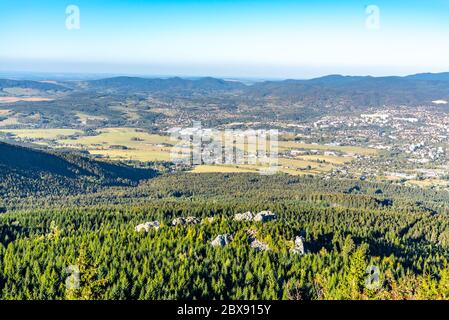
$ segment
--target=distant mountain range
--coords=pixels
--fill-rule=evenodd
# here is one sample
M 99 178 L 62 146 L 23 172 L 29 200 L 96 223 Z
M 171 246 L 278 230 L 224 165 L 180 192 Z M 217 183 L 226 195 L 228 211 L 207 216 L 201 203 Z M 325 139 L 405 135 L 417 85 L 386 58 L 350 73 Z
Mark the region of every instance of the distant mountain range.
M 449 72 L 447 73 L 423 73 L 403 77 L 395 76 L 384 77 L 331 75 L 308 80 L 265 81 L 247 85 L 237 81 L 229 81 L 208 77 L 195 80 L 176 77 L 164 79 L 159 79 L 132 77 L 116 77 L 97 80 L 85 81 L 83 86 L 77 86 L 69 82 L 54 83 L 20 80 L 0 80 L 0 89 L 13 87 L 28 88 L 47 91 L 88 90 L 96 92 L 127 94 L 161 94 L 166 96 L 175 95 L 209 95 L 219 93 L 230 93 L 234 99 L 273 99 L 288 102 L 319 106 L 324 105 L 375 106 L 390 104 L 401 104 L 408 105 L 429 104 L 434 100 L 449 100 Z
M 119 77 L 90 81 L 88 86 L 96 90 L 115 90 L 121 92 L 160 92 L 185 93 L 231 92 L 246 97 L 251 97 L 256 99 L 269 98 L 316 105 L 329 104 L 377 106 L 387 104 L 428 104 L 437 99 L 449 99 L 449 73 L 440 73 L 434 74 L 426 73 L 400 77 L 393 76 L 389 77 L 351 76 L 333 75 L 307 80 L 268 81 L 247 85 L 234 81 L 228 81 L 212 78 L 203 78 L 196 80 L 189 80 L 180 78 L 158 79 L 150 79 L 131 77 Z

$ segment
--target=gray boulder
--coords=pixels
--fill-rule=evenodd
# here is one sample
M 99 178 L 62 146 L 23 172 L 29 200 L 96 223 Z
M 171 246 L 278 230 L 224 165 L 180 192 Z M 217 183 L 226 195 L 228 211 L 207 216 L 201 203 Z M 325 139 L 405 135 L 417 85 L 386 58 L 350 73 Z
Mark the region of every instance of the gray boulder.
M 294 249 L 293 247 L 290 251 L 295 254 L 299 254 L 301 255 L 305 254 L 304 241 L 303 237 L 297 235 L 294 241 Z
M 265 251 L 269 250 L 269 248 L 268 244 L 264 243 L 265 242 L 260 241 L 257 239 L 252 239 L 252 241 L 250 241 L 250 247 L 258 251 Z
M 198 224 L 200 223 L 200 219 L 196 217 L 190 216 L 185 218 L 184 217 L 180 217 L 176 218 L 172 221 L 172 225 L 174 226 L 181 225 L 191 225 Z
M 249 243 L 250 247 L 258 251 L 264 251 L 269 250 L 269 245 L 261 241 L 256 238 L 257 231 L 255 230 L 249 230 L 247 231 Z
M 262 222 L 266 222 L 270 221 L 275 220 L 277 219 L 277 215 L 273 213 L 270 211 L 261 211 L 254 217 L 254 221 Z
M 236 221 L 252 221 L 254 216 L 252 212 L 248 211 L 249 212 L 235 214 L 234 219 Z
M 218 235 L 211 243 L 212 246 L 216 247 L 221 246 L 219 247 L 223 247 L 230 243 L 232 240 L 232 235 L 226 234 L 222 235 Z
M 135 228 L 136 232 L 141 232 L 143 231 L 148 232 L 152 229 L 158 230 L 160 227 L 160 223 L 157 221 L 154 221 L 150 222 L 146 222 L 142 224 L 137 225 Z

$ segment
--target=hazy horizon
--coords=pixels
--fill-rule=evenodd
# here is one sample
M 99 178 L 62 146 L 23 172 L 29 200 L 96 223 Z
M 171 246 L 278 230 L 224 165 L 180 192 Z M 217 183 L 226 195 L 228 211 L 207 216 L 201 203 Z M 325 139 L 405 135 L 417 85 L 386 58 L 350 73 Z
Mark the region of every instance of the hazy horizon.
M 333 72 L 318 74 L 315 76 L 292 77 L 260 76 L 229 75 L 209 74 L 182 74 L 174 73 L 170 74 L 158 73 L 143 73 L 121 72 L 91 72 L 59 71 L 55 72 L 49 71 L 39 71 L 17 70 L 6 71 L 0 69 L 0 78 L 37 80 L 49 80 L 53 79 L 58 80 L 83 80 L 98 79 L 114 77 L 129 77 L 152 78 L 171 78 L 178 77 L 186 79 L 196 79 L 210 77 L 227 80 L 246 81 L 252 81 L 256 82 L 260 81 L 307 80 L 334 75 L 345 76 L 391 77 L 404 77 L 417 74 L 426 73 L 430 73 L 434 74 L 441 73 L 448 73 L 449 71 L 434 72 L 426 71 L 414 73 L 390 74 L 375 75 L 371 74 L 349 74 Z

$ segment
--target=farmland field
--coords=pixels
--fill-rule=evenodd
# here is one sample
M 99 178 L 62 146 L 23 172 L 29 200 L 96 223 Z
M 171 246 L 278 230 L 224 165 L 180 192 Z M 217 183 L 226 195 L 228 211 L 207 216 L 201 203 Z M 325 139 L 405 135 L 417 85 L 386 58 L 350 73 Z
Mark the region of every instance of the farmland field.
M 375 149 L 355 146 L 343 146 L 331 145 L 313 144 L 301 143 L 293 141 L 279 141 L 279 150 L 302 149 L 310 150 L 331 151 L 336 151 L 348 154 L 352 154 L 365 155 L 373 156 L 379 154 L 379 150 Z
M 53 100 L 49 98 L 37 97 L 18 97 L 10 96 L 8 97 L 0 97 L 0 103 L 13 103 L 21 101 L 30 102 L 38 102 L 47 101 L 51 101 Z
M 48 140 L 66 137 L 77 134 L 81 134 L 83 131 L 72 129 L 2 129 L 0 132 L 8 133 L 12 134 L 17 137 L 23 139 L 44 139 Z

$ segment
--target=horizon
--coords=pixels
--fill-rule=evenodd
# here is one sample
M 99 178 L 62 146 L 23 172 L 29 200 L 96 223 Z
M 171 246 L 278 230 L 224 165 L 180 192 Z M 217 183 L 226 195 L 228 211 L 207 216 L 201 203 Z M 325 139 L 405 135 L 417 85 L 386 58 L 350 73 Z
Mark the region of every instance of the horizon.
M 395 74 L 378 76 L 369 74 L 359 75 L 332 73 L 320 75 L 316 77 L 302 78 L 259 77 L 247 77 L 229 76 L 225 77 L 209 75 L 202 75 L 198 76 L 192 75 L 153 75 L 149 74 L 115 73 L 94 73 L 60 72 L 45 72 L 23 71 L 11 71 L 7 72 L 0 70 L 0 79 L 41 81 L 48 80 L 71 81 L 84 81 L 124 77 L 130 78 L 153 79 L 168 79 L 179 78 L 187 80 L 197 80 L 207 78 L 219 79 L 226 81 L 251 82 L 276 81 L 286 81 L 290 80 L 297 81 L 304 81 L 317 79 L 334 76 L 345 77 L 385 78 L 390 77 L 404 78 L 417 75 L 423 75 L 427 74 L 432 75 L 445 74 L 449 74 L 449 71 L 437 72 L 424 72 L 400 75 Z

